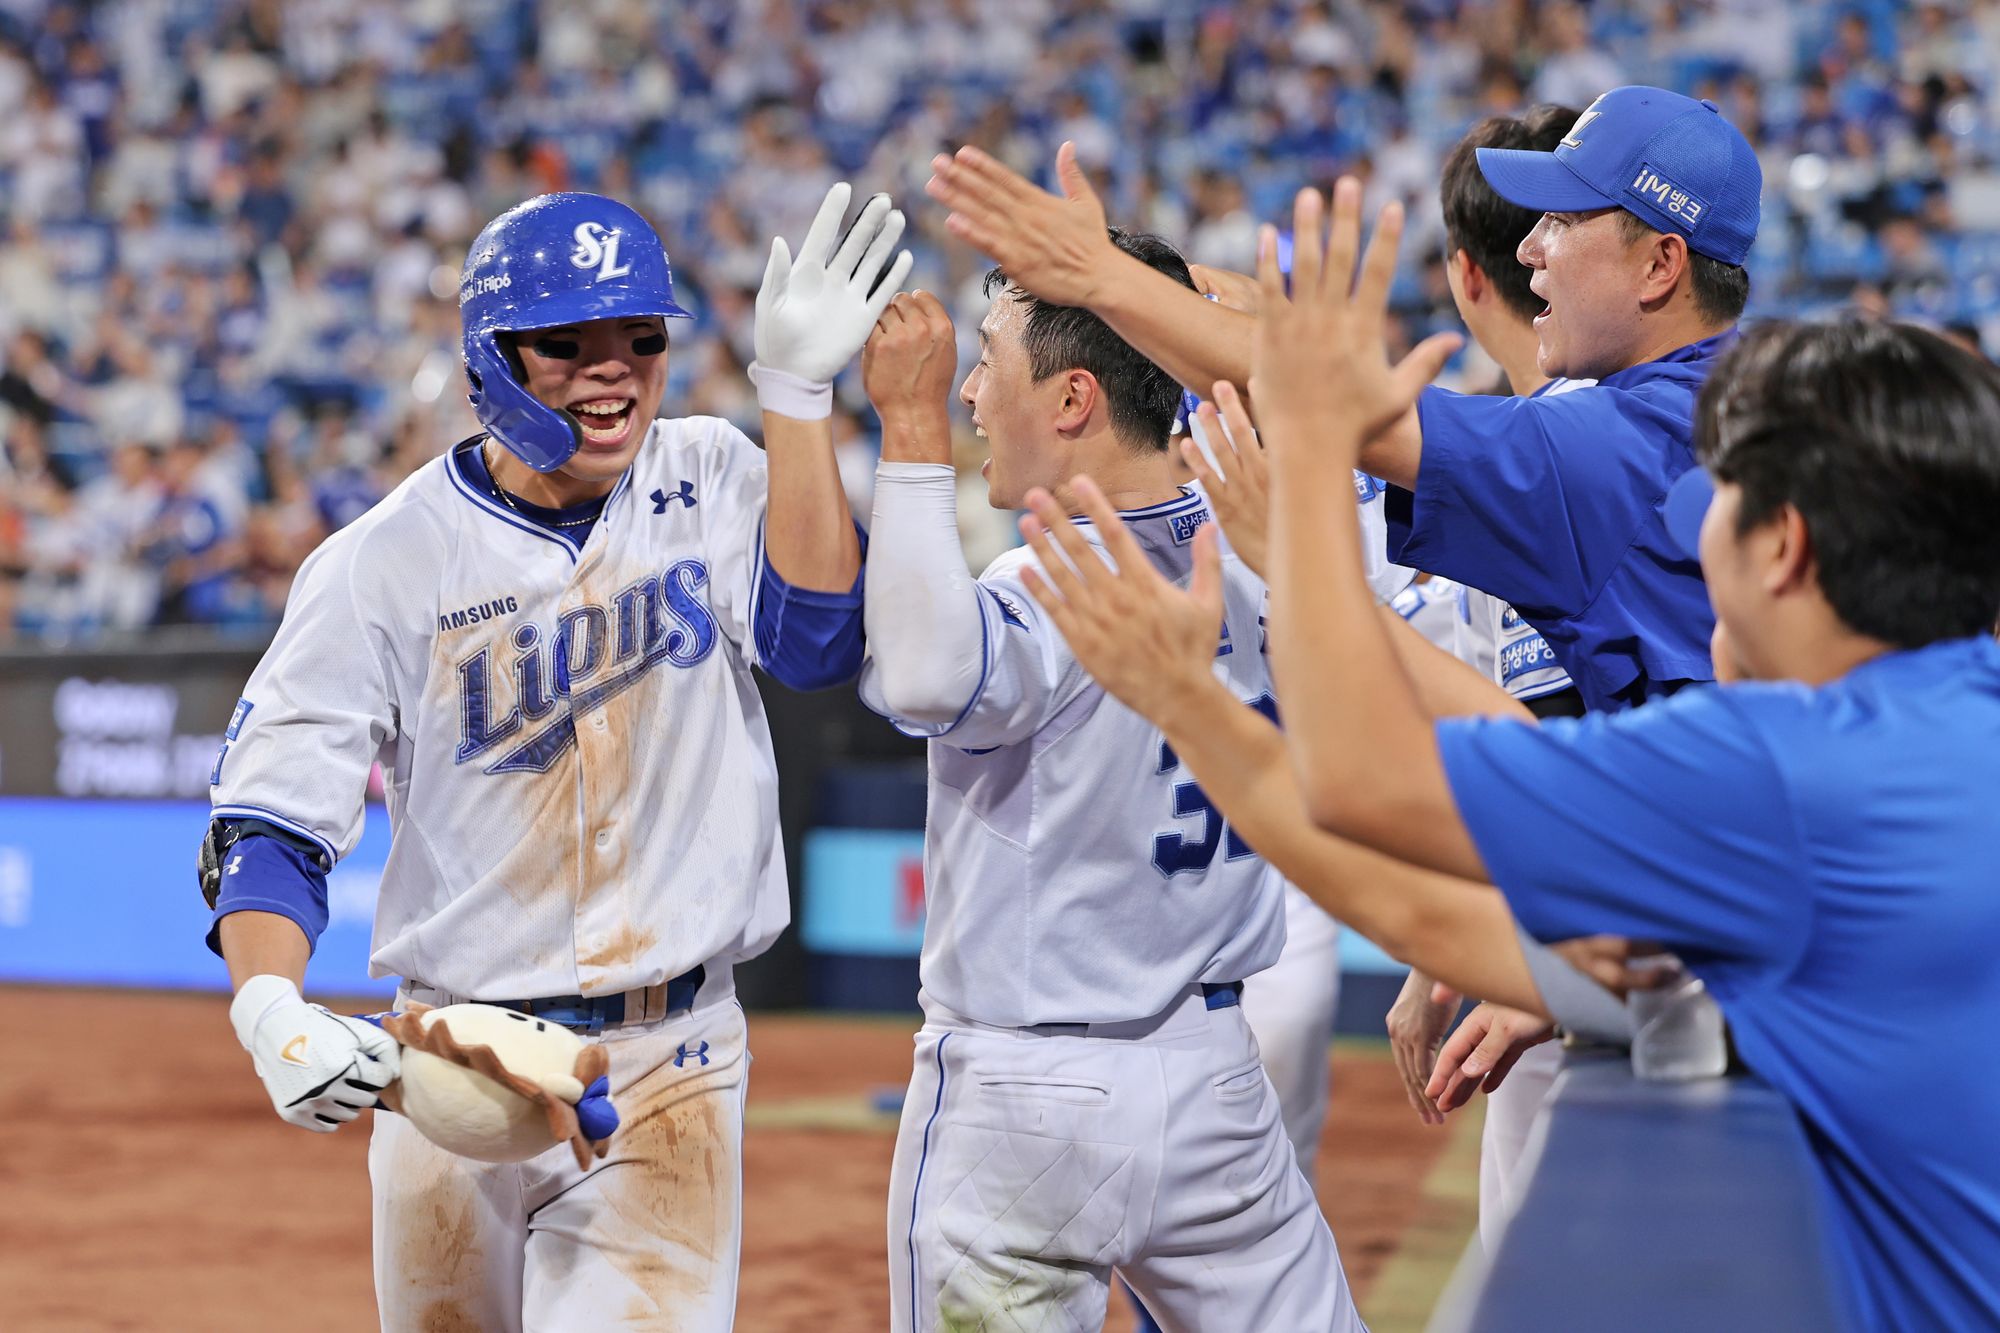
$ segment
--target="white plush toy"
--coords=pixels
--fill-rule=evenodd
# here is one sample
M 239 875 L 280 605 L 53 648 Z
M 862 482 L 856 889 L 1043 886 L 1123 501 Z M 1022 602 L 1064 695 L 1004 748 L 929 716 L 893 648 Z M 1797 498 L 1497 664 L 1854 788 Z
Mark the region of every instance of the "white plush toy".
M 605 1153 L 618 1120 L 608 1098 L 608 1056 L 601 1046 L 590 1044 L 558 1024 L 496 1006 L 468 1003 L 433 1009 L 419 1005 L 382 1019 L 382 1026 L 403 1045 L 400 1079 L 382 1092 L 383 1104 L 407 1117 L 428 1140 L 455 1154 L 487 1162 L 522 1162 L 567 1139 L 581 1169 Z

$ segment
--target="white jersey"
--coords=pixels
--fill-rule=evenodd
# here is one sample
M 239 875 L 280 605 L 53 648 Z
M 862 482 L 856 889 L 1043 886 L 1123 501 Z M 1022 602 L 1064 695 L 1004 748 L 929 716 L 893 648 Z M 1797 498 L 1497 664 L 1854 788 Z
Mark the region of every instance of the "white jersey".
M 1572 682 L 1541 633 L 1522 619 L 1510 604 L 1480 590 L 1457 586 L 1455 635 L 1448 647 L 1453 654 L 1482 672 L 1516 699 L 1530 700 L 1570 687 Z
M 1152 724 L 1104 692 L 1085 671 L 1019 579 L 1033 552 L 1020 547 L 999 556 L 978 580 L 985 656 L 977 689 L 957 720 L 942 726 L 897 725 L 932 738 L 925 862 L 927 917 L 920 976 L 927 997 L 967 1017 L 1000 1026 L 1133 1020 L 1162 1012 L 1194 982 L 1234 983 L 1275 963 L 1284 940 L 1283 881 L 1230 830 Z M 1224 556 L 1225 622 L 1214 669 L 1238 697 L 1271 711 L 1272 688 L 1264 648 L 1264 584 L 1233 556 Z M 1191 488 L 1173 501 L 1122 515 L 1134 538 L 1161 571 L 1184 586 L 1191 572 L 1190 543 L 1210 515 L 1205 499 Z M 875 711 L 889 715 L 873 660 L 863 667 L 861 697 Z M 1084 521 L 1085 538 L 1102 550 L 1100 536 Z
M 371 975 L 398 975 L 457 995 L 497 999 L 606 994 L 657 984 L 710 960 L 730 961 L 760 953 L 789 919 L 770 735 L 750 670 L 767 485 L 763 455 L 751 441 L 719 418 L 658 420 L 581 545 L 526 520 L 475 484 L 457 451 L 424 466 L 358 521 L 327 539 L 299 571 L 279 633 L 245 687 L 212 781 L 216 815 L 263 817 L 310 838 L 337 859 L 359 840 L 370 763 L 381 761 L 393 838 L 375 915 Z

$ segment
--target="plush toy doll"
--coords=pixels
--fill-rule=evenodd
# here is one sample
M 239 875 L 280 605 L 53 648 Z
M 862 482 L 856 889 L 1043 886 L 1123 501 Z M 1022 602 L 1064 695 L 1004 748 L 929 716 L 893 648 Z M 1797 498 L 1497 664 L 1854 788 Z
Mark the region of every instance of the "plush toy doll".
M 567 1140 L 580 1168 L 587 1168 L 592 1156 L 603 1157 L 619 1121 L 608 1094 L 608 1054 L 560 1025 L 497 1006 L 469 1003 L 436 1008 L 412 1004 L 406 1012 L 381 1017 L 381 1026 L 403 1046 L 400 1078 L 380 1094 L 383 1105 L 406 1116 L 427 1139 L 448 1151 L 476 1160 L 507 1163 L 523 1161 Z

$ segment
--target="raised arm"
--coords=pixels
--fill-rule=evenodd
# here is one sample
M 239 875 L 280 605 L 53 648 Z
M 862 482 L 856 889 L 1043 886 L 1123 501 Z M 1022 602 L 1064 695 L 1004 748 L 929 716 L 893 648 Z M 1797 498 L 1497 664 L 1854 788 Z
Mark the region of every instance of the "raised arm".
M 1063 196 L 1049 194 L 981 150 L 969 146 L 935 158 L 926 192 L 952 210 L 946 222 L 950 232 L 991 257 L 1017 286 L 1048 302 L 1087 308 L 1106 322 L 1120 337 L 1184 385 L 1204 391 L 1218 379 L 1245 385 L 1250 371 L 1248 348 L 1254 317 L 1215 302 L 1119 250 L 1108 239 L 1106 213 L 1077 162 L 1073 142 L 1059 148 L 1056 165 Z
M 948 728 L 974 698 L 985 662 L 985 636 L 977 586 L 965 560 L 956 524 L 956 475 L 951 463 L 949 395 L 956 370 L 956 335 L 948 315 L 935 295 L 921 292 L 897 297 L 883 313 L 863 353 L 864 384 L 882 422 L 882 453 L 877 475 L 871 557 L 866 577 L 866 617 L 873 677 L 864 679 L 864 696 L 873 690 L 890 716 L 923 728 Z
M 1272 662 L 1287 718 L 1286 738 L 1312 818 L 1319 826 L 1427 868 L 1484 880 L 1486 871 L 1457 811 L 1433 734 L 1434 724 L 1366 585 L 1358 551 L 1358 518 L 1351 504 L 1327 502 L 1347 483 L 1362 443 L 1400 420 L 1456 343 L 1446 336 L 1426 340 L 1401 365 L 1389 365 L 1382 329 L 1402 218 L 1399 205 L 1386 207 L 1353 282 L 1360 241 L 1360 184 L 1345 178 L 1337 188 L 1330 238 L 1318 192 L 1301 191 L 1294 217 L 1294 264 L 1289 295 L 1276 269 L 1275 238 L 1267 227 L 1258 264 L 1266 295 L 1258 330 L 1252 388 L 1273 474 Z
M 769 567 L 789 586 L 813 592 L 848 593 L 861 570 L 861 548 L 850 518 L 833 451 L 830 423 L 833 378 L 857 353 L 911 265 L 910 253 L 894 254 L 905 221 L 884 194 L 871 199 L 836 249 L 837 234 L 850 197 L 844 181 L 830 189 L 794 260 L 783 237 L 775 238 L 756 304 L 754 378 L 762 411 L 769 486 L 765 547 Z

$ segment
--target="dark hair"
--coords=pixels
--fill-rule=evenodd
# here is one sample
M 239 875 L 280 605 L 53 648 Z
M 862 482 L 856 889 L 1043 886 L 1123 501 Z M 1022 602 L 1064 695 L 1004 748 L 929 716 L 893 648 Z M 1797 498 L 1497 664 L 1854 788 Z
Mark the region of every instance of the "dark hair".
M 1690 248 L 1688 252 L 1691 286 L 1697 313 L 1711 325 L 1732 324 L 1740 318 L 1747 303 L 1750 290 L 1750 279 L 1746 269 L 1697 253 Z M 1662 234 L 1643 219 L 1628 211 L 1621 210 L 1619 215 L 1623 236 L 1628 244 L 1646 235 Z
M 983 289 L 987 296 L 1005 288 L 1026 310 L 1024 337 L 1032 378 L 1037 383 L 1075 368 L 1089 371 L 1101 384 L 1112 428 L 1128 441 L 1155 450 L 1165 450 L 1182 396 L 1182 385 L 1124 341 L 1088 309 L 1051 304 L 1013 286 L 999 267 L 987 272 Z M 1194 283 L 1185 259 L 1166 241 L 1154 235 L 1109 228 L 1110 239 L 1117 248 L 1193 290 Z
M 1451 251 L 1463 250 L 1497 288 L 1505 305 L 1523 319 L 1532 319 L 1545 304 L 1529 290 L 1532 271 L 1517 258 L 1518 245 L 1535 226 L 1540 214 L 1504 200 L 1486 181 L 1477 163 L 1476 150 L 1481 147 L 1553 152 L 1580 113 L 1566 106 L 1546 104 L 1534 107 L 1521 117 L 1493 116 L 1477 124 L 1453 147 L 1444 162 L 1440 188 L 1444 223 Z
M 1788 505 L 1800 511 L 1810 537 L 1819 586 L 1842 623 L 1859 633 L 1905 648 L 1994 630 L 2000 610 L 2000 369 L 1913 325 L 1849 319 L 1829 324 L 1772 323 L 1753 328 L 1717 363 L 1700 396 L 1695 431 L 1696 452 L 1714 477 L 1742 488 L 1738 532 L 1747 532 Z

